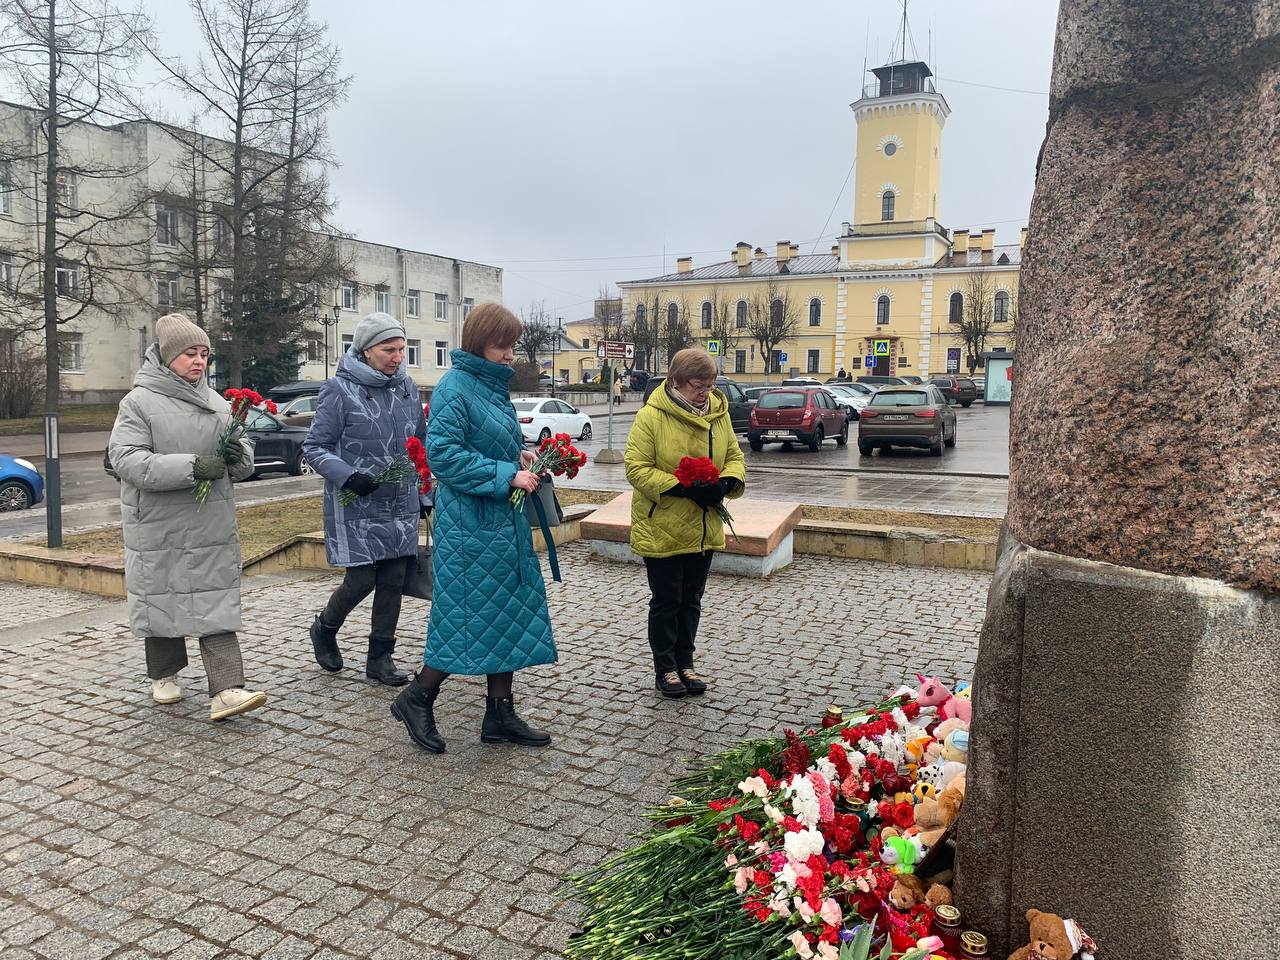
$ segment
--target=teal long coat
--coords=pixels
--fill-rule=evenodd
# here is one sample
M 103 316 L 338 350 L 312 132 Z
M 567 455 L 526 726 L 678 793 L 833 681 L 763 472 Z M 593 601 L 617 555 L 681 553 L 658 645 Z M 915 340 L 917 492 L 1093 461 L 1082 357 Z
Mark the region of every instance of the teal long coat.
M 435 478 L 434 546 L 433 557 L 434 593 L 423 662 L 444 672 L 471 675 L 499 673 L 557 661 L 548 612 L 544 582 L 524 509 L 512 508 L 510 483 L 519 469 L 523 438 L 507 391 L 512 369 L 460 350 L 453 350 L 451 368 L 432 394 L 427 439 L 428 460 Z

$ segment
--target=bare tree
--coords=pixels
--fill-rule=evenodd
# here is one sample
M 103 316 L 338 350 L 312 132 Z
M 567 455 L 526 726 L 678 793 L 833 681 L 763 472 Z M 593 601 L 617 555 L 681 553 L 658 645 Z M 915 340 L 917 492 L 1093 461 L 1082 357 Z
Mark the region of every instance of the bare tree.
M 655 373 L 659 371 L 662 340 L 661 300 L 665 291 L 654 291 L 651 299 L 643 297 L 637 305 L 630 322 L 631 337 L 636 346 L 636 367 Z
M 45 348 L 45 409 L 56 412 L 60 389 L 59 327 L 94 309 L 118 317 L 124 307 L 137 301 L 136 278 L 143 266 L 139 252 L 147 244 L 135 227 L 148 210 L 143 190 L 115 189 L 104 181 L 135 181 L 141 169 L 117 166 L 64 150 L 63 132 L 77 124 L 114 122 L 132 117 L 132 73 L 150 26 L 143 14 L 122 12 L 108 0 L 5 0 L 0 5 L 0 69 L 34 107 L 39 119 L 26 143 L 6 145 L 11 197 L 24 198 L 23 238 L 39 235 L 38 245 L 19 245 L 8 268 L 9 320 L 15 328 L 31 331 L 42 329 Z M 12 177 L 15 168 L 31 168 L 31 179 Z
M 737 298 L 729 298 L 717 285 L 711 289 L 709 298 L 711 309 L 711 328 L 704 331 L 710 339 L 718 340 L 720 344 L 719 369 L 723 372 L 725 358 L 730 355 L 741 339 L 746 330 L 737 326 Z
M 527 310 L 520 311 L 523 330 L 516 344 L 517 350 L 522 353 L 530 364 L 538 365 L 540 355 L 548 351 L 556 341 L 559 335 L 557 324 L 546 310 L 544 301 L 534 301 Z
M 799 309 L 791 300 L 786 288 L 771 281 L 754 293 L 748 303 L 748 332 L 753 340 L 758 344 L 765 367 L 765 381 L 767 384 L 775 349 L 798 335 L 800 319 Z
M 204 49 L 193 67 L 151 51 L 175 87 L 190 97 L 218 137 L 170 129 L 215 175 L 222 197 L 216 207 L 225 225 L 227 288 L 220 338 L 227 354 L 229 383 L 240 385 L 246 360 L 272 356 L 284 348 L 296 350 L 309 303 L 319 288 L 334 286 L 345 267 L 339 256 L 326 171 L 333 162 L 328 143 L 326 113 L 345 99 L 351 78 L 341 73 L 340 52 L 327 40 L 327 28 L 311 18 L 308 0 L 191 0 Z
M 960 320 L 956 327 L 967 354 L 966 362 L 971 376 L 976 368 L 979 356 L 985 349 L 993 324 L 993 288 L 990 276 L 979 270 L 966 276 L 963 292 L 963 307 Z
M 680 300 L 670 300 L 664 308 L 661 330 L 662 334 L 661 338 L 668 362 L 678 351 L 693 345 L 694 337 L 690 325 L 688 300 L 682 296 Z

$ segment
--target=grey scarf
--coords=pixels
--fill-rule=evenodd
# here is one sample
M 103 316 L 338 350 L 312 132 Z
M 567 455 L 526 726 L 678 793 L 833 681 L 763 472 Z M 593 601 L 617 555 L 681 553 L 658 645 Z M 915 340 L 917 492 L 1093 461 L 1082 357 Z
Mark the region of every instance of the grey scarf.
M 701 407 L 695 406 L 671 386 L 669 379 L 664 385 L 668 394 L 675 403 L 684 410 L 696 416 L 704 417 L 709 414 L 711 405 L 711 398 L 709 393 L 705 402 Z

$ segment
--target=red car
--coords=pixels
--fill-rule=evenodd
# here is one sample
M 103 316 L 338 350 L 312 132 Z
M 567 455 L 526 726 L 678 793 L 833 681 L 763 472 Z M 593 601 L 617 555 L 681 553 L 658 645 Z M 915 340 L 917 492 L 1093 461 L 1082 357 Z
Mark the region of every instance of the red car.
M 761 451 L 765 443 L 804 443 L 814 452 L 818 452 L 824 439 L 834 438 L 839 446 L 846 446 L 848 439 L 848 418 L 829 393 L 821 387 L 788 387 L 766 391 L 751 410 L 748 433 L 749 444 L 753 451 Z

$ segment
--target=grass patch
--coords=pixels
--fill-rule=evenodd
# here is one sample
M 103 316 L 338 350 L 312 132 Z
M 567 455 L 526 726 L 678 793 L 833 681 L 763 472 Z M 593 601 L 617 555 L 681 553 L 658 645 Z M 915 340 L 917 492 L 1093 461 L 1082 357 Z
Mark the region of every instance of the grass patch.
M 113 427 L 117 415 L 118 403 L 106 403 L 71 406 L 59 409 L 59 431 L 69 433 L 109 430 Z M 43 415 L 18 419 L 0 420 L 0 436 L 11 436 L 27 434 L 44 434 L 44 420 Z
M 299 499 L 241 507 L 237 510 L 242 560 L 257 555 L 300 534 L 318 531 L 322 528 L 322 499 L 319 495 Z M 122 534 L 119 526 L 66 537 L 63 549 L 100 555 L 123 556 Z

